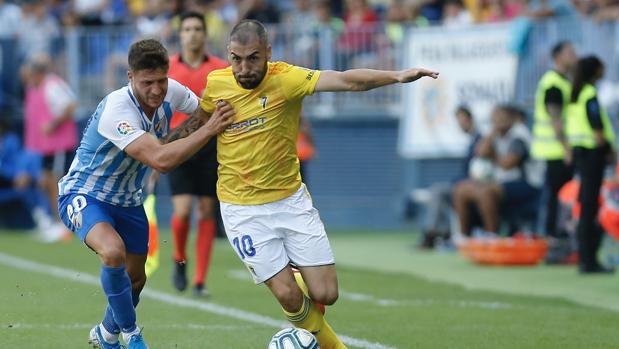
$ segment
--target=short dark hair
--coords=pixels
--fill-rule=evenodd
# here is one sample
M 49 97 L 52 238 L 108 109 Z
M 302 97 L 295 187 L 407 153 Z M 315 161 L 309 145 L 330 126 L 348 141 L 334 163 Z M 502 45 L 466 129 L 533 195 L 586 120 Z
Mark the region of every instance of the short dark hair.
M 551 51 L 551 57 L 554 59 L 556 59 L 558 55 L 562 52 L 564 48 L 572 44 L 570 41 L 566 40 L 558 42 L 554 45 Z
M 256 35 L 260 43 L 266 45 L 268 44 L 268 36 L 267 31 L 265 27 L 260 21 L 246 19 L 241 21 L 233 27 L 229 37 L 229 42 L 237 42 L 245 46 L 253 36 Z
M 467 106 L 463 105 L 459 105 L 456 110 L 456 114 L 458 113 L 462 113 L 466 115 L 469 119 L 472 119 L 472 113 L 470 109 Z
M 572 85 L 572 89 L 571 102 L 576 102 L 578 99 L 580 93 L 584 87 L 588 83 L 593 83 L 599 70 L 604 69 L 604 64 L 599 57 L 593 55 L 583 57 L 578 60 L 574 76 Z
M 499 108 L 507 113 L 513 118 L 521 120 L 525 122 L 527 121 L 528 117 L 526 112 L 523 108 L 516 104 L 510 103 L 507 103 L 499 105 Z
M 461 0 L 445 0 L 444 3 L 444 5 L 456 5 L 460 7 L 464 7 L 463 1 Z
M 152 39 L 145 39 L 136 42 L 131 45 L 128 55 L 128 62 L 130 70 L 134 71 L 159 69 L 162 68 L 167 70 L 169 67 L 169 62 L 168 53 L 164 46 L 159 41 Z
M 206 24 L 204 20 L 204 16 L 199 13 L 195 11 L 187 11 L 189 12 L 185 12 L 180 15 L 180 20 L 179 31 L 181 26 L 182 28 L 182 23 L 187 19 L 194 18 L 199 20 L 202 24 L 202 28 L 205 33 L 207 31 Z

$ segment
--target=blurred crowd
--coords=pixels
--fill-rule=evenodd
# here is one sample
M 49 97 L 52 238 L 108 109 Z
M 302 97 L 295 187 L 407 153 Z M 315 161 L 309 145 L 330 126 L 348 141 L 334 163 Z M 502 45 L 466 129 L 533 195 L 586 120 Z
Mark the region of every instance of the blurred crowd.
M 204 13 L 211 43 L 221 43 L 229 26 L 244 18 L 256 19 L 268 24 L 301 24 L 308 29 L 326 27 L 334 29 L 339 36 L 339 46 L 359 47 L 367 38 L 358 35 L 358 31 L 369 30 L 377 25 L 385 25 L 390 40 L 399 41 L 403 35 L 403 26 L 411 23 L 418 26 L 438 25 L 443 24 L 449 26 L 506 21 L 519 17 L 539 18 L 580 14 L 600 20 L 613 20 L 619 18 L 619 1 L 613 0 L 331 0 L 174 0 L 170 1 L 158 0 L 0 0 L 0 38 L 19 38 L 20 51 L 26 59 L 41 51 L 49 52 L 54 39 L 61 35 L 63 28 L 82 26 L 117 26 L 130 25 L 135 27 L 139 36 L 157 37 L 163 39 L 170 38 L 178 25 L 178 17 L 183 11 L 193 10 Z

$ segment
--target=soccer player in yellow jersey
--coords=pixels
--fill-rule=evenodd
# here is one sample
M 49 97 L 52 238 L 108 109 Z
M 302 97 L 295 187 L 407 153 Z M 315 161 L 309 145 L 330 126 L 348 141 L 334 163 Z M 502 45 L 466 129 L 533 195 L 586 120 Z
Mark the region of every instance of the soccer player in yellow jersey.
M 206 114 L 214 112 L 217 101 L 226 101 L 235 109 L 236 119 L 217 139 L 219 174 L 217 189 L 224 224 L 229 241 L 252 275 L 256 283 L 265 283 L 280 303 L 290 322 L 315 334 L 322 349 L 337 349 L 346 348 L 327 323 L 315 303 L 332 305 L 338 297 L 338 286 L 333 254 L 322 223 L 299 173 L 299 161 L 295 150 L 303 98 L 318 91 L 364 91 L 391 84 L 411 82 L 425 76 L 437 79 L 438 73 L 422 69 L 411 69 L 399 71 L 385 71 L 358 69 L 343 72 L 310 70 L 281 62 L 270 62 L 271 50 L 265 28 L 259 21 L 245 20 L 237 24 L 230 33 L 228 52 L 231 67 L 210 72 L 200 106 Z M 296 283 L 290 264 L 298 268 L 302 276 Z

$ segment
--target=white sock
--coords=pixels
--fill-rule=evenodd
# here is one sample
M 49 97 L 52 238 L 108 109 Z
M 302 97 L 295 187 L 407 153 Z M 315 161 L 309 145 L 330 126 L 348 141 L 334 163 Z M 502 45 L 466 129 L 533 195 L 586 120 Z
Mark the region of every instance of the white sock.
M 122 336 L 125 343 L 128 343 L 132 336 L 140 333 L 140 328 L 136 326 L 136 328 L 134 331 L 126 333 L 124 332 L 122 332 Z
M 100 324 L 99 327 L 100 330 L 103 337 L 106 342 L 111 343 L 115 343 L 118 341 L 119 335 L 117 334 L 111 333 L 107 331 L 103 325 L 104 324 Z

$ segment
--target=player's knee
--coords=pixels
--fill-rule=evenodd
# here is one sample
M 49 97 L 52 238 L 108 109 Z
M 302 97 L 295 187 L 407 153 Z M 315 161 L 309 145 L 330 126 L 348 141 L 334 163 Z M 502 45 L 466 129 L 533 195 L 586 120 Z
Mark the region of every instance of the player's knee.
M 452 196 L 454 199 L 455 200 L 459 200 L 463 199 L 467 190 L 466 185 L 466 183 L 462 182 L 455 185 L 452 191 Z
M 214 200 L 209 197 L 200 197 L 198 201 L 198 215 L 203 219 L 208 219 L 213 217 L 214 216 L 215 206 Z
M 201 220 L 208 220 L 215 217 L 213 213 L 212 210 L 208 209 L 200 209 L 198 212 L 198 219 Z
M 190 216 L 191 210 L 179 209 L 175 209 L 174 214 L 175 218 L 180 220 L 183 221 L 188 221 L 190 220 Z
M 284 309 L 289 312 L 296 312 L 301 308 L 303 300 L 303 296 L 302 292 L 299 287 L 295 285 L 282 285 L 273 290 L 274 295 L 278 300 Z
M 112 267 L 119 267 L 125 264 L 126 259 L 126 255 L 123 247 L 119 246 L 109 245 L 111 246 L 106 246 L 97 251 L 104 265 Z
M 132 285 L 132 289 L 135 290 L 140 290 L 140 291 L 144 288 L 146 281 L 147 278 L 145 273 L 143 273 L 143 274 L 135 276 L 134 275 L 131 279 Z
M 312 297 L 315 302 L 325 305 L 332 305 L 336 302 L 339 297 L 339 293 L 337 287 L 324 287 L 316 292 L 312 292 Z

